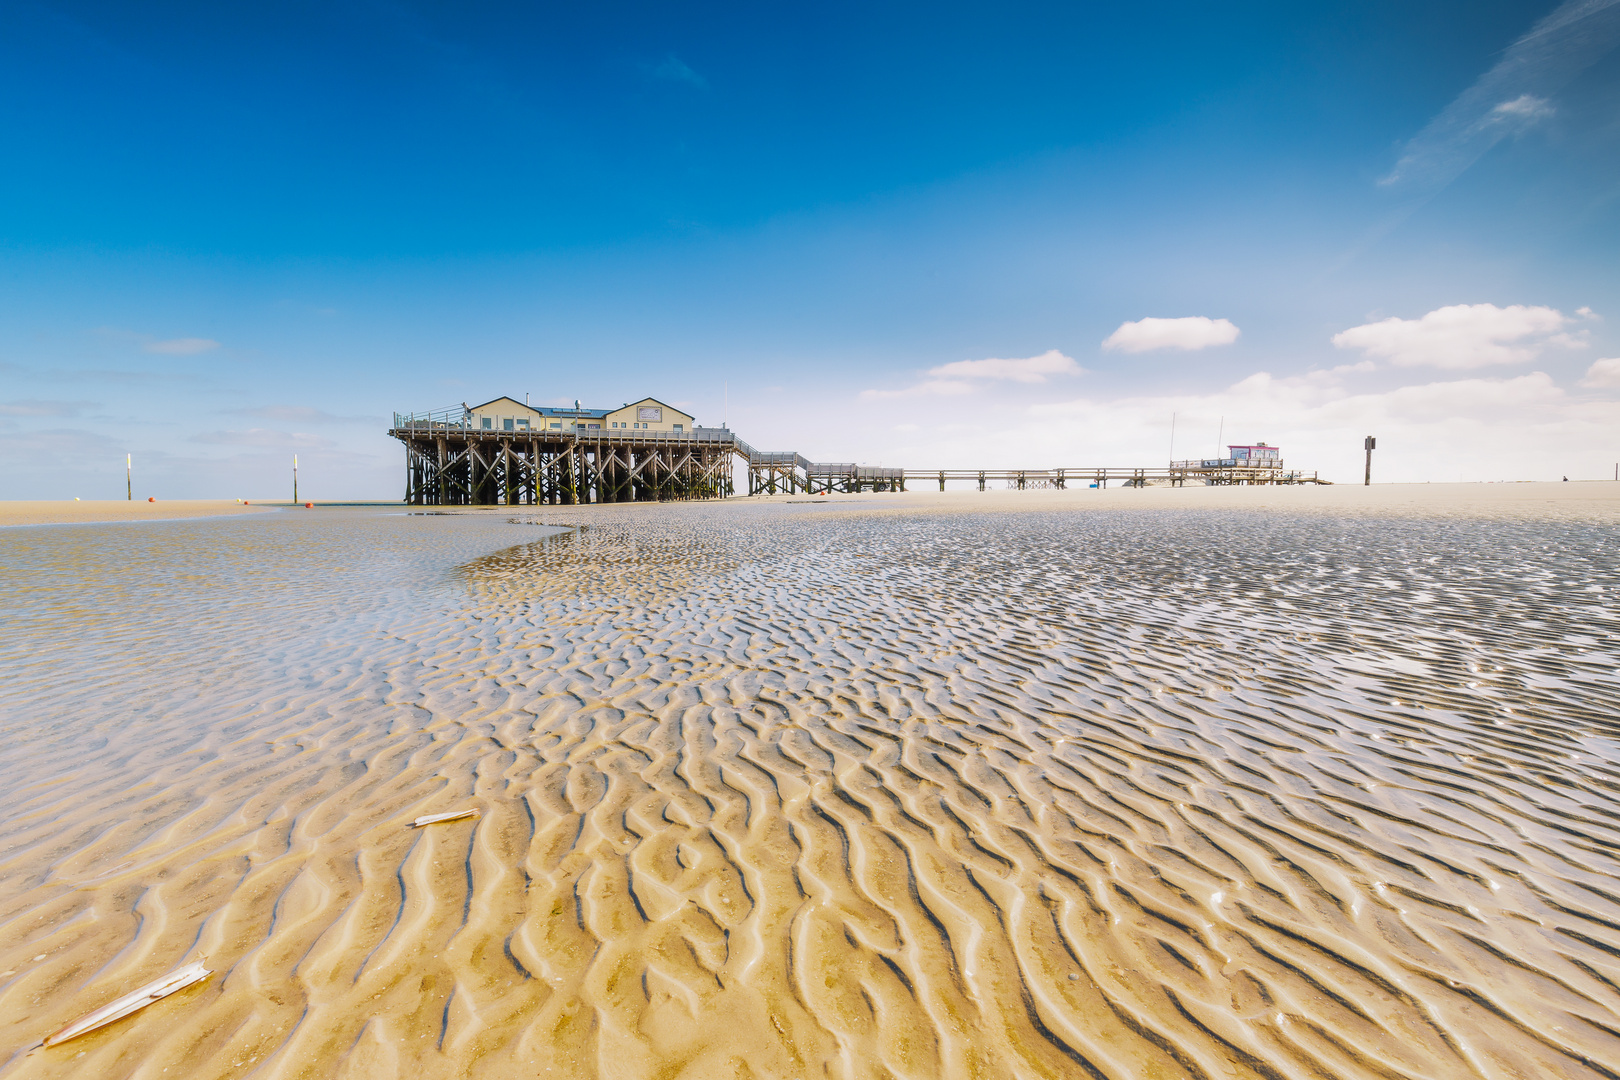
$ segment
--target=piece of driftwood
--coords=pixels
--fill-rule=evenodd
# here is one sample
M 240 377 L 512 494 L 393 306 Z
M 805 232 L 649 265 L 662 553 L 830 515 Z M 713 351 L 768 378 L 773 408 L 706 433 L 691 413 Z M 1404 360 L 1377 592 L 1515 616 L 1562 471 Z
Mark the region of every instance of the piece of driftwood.
M 477 817 L 481 814 L 477 808 L 452 812 L 418 817 L 411 824 L 411 828 L 420 828 L 428 825 L 471 817 Z
M 128 994 L 113 1001 L 45 1038 L 43 1046 L 50 1047 L 87 1033 L 127 1016 L 164 997 L 203 980 L 212 973 L 199 961 L 173 972 Z

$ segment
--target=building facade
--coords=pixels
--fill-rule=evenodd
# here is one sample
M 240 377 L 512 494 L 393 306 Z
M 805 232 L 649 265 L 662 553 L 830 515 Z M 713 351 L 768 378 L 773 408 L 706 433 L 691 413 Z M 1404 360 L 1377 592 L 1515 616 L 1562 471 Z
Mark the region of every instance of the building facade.
M 468 409 L 470 425 L 474 430 L 516 432 L 553 432 L 573 434 L 626 433 L 637 431 L 690 432 L 695 426 L 694 417 L 656 399 L 648 398 L 613 409 L 581 408 L 576 401 L 575 407 L 532 406 L 508 397 L 501 397 Z

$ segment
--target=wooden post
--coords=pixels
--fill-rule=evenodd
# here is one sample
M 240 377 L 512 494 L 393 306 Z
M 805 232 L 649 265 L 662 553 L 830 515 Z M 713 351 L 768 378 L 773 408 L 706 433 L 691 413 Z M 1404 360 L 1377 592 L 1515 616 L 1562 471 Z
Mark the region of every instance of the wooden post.
M 295 505 L 298 503 L 298 464 L 297 456 L 295 453 L 293 464 L 293 477 L 292 500 Z
M 126 497 L 127 501 L 132 501 L 132 454 L 126 454 Z
M 1364 447 L 1366 454 L 1366 460 L 1364 478 L 1364 486 L 1370 486 L 1371 458 L 1372 452 L 1376 447 L 1376 439 L 1371 436 L 1367 436 L 1364 441 Z
M 437 455 L 435 474 L 438 506 L 448 503 L 447 479 L 446 472 L 448 452 L 446 439 L 442 435 L 435 440 Z

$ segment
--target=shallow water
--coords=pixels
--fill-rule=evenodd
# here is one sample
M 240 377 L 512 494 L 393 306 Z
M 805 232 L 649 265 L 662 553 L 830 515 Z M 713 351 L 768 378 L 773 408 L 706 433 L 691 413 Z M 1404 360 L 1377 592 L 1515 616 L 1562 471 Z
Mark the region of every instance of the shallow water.
M 1133 1077 L 1612 1077 L 1620 1073 L 1620 574 L 1608 525 L 1157 513 L 873 514 L 738 504 L 555 509 L 538 515 L 420 516 L 338 511 L 229 520 L 0 531 L 0 964 L 0 1070 L 8 1076 Z M 215 976 L 93 1035 L 26 1055 L 44 1034 L 200 954 Z M 410 818 L 470 806 L 484 816 L 410 831 Z

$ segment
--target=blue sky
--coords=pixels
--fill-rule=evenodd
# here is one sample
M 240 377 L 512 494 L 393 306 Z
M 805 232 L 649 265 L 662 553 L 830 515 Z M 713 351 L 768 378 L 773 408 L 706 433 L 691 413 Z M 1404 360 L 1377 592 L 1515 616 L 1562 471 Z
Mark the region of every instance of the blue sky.
M 162 497 L 280 496 L 294 451 L 308 492 L 322 498 L 398 497 L 403 454 L 383 433 L 392 412 L 512 395 L 613 405 L 649 393 L 731 426 L 755 445 L 905 467 L 1151 464 L 1176 455 L 1213 453 L 1217 435 L 1283 444 L 1289 463 L 1353 480 L 1363 433 L 1379 434 L 1382 478 L 1447 480 L 1609 476 L 1620 453 L 1620 265 L 1620 2 L 1522 4 L 817 6 L 116 5 L 12 3 L 0 13 L 0 449 L 0 498 L 121 497 L 124 453 L 134 453 L 142 491 Z

